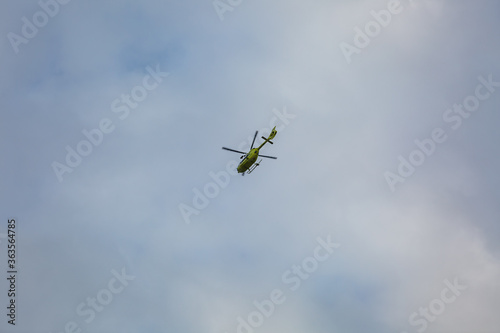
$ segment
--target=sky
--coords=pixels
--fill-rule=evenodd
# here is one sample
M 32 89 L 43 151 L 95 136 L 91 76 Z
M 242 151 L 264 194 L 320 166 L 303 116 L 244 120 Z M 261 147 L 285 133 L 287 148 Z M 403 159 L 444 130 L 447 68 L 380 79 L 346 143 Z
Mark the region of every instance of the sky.
M 0 262 L 0 331 L 28 333 L 93 332 L 263 333 L 280 332 L 469 333 L 498 332 L 500 299 L 500 182 L 499 171 L 500 43 L 500 5 L 497 1 L 435 0 L 339 0 L 289 1 L 238 0 L 138 1 L 25 0 L 1 2 L 0 8 L 1 183 Z M 235 175 L 239 156 L 220 147 L 247 151 L 257 129 L 259 145 L 275 125 L 279 134 L 260 153 L 279 157 L 265 160 L 248 176 Z

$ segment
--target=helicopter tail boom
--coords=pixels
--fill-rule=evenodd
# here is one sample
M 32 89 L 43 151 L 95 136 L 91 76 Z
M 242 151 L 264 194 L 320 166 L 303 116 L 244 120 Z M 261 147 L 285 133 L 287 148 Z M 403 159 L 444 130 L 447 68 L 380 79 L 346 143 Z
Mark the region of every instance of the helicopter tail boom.
M 266 142 L 270 142 L 268 143 L 273 144 L 273 142 L 271 140 L 275 137 L 277 133 L 276 129 L 276 125 L 272 130 L 269 136 L 266 139 L 263 135 L 262 137 L 265 141 L 260 145 L 259 150 Z

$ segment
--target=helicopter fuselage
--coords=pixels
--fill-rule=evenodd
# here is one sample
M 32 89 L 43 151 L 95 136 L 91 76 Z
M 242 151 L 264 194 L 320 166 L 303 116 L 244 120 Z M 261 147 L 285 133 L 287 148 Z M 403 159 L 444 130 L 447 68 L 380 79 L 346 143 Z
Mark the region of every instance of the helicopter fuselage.
M 244 173 L 254 164 L 257 159 L 259 155 L 259 150 L 258 148 L 254 148 L 250 150 L 248 154 L 244 155 L 241 162 L 240 163 L 237 168 L 238 173 Z

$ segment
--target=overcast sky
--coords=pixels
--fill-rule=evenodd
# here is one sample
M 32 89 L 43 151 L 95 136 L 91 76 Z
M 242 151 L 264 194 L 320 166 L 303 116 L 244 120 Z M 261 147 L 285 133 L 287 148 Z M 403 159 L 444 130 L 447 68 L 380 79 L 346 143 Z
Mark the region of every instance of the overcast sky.
M 142 1 L 24 0 L 2 2 L 0 9 L 1 178 L 0 269 L 0 331 L 29 333 L 90 332 L 266 333 L 277 332 L 305 333 L 362 332 L 386 333 L 443 332 L 498 332 L 500 300 L 500 159 L 498 154 L 500 109 L 500 5 L 499 1 L 439 0 L 337 0 L 293 1 L 234 0 Z M 240 156 L 220 147 L 248 150 L 255 130 L 266 136 L 274 125 L 279 133 L 261 152 L 279 159 L 265 159 L 252 175 L 231 175 Z M 16 220 L 16 297 L 8 296 L 7 220 Z M 15 325 L 8 324 L 11 299 L 16 302 Z

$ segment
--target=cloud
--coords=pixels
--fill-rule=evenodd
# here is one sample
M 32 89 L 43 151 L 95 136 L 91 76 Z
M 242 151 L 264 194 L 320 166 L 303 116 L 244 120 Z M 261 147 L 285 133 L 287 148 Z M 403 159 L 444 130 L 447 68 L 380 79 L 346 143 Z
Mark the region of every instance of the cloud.
M 236 332 L 239 316 L 245 317 L 276 288 L 287 291 L 286 298 L 256 331 L 332 331 L 415 332 L 421 326 L 410 323 L 409 317 L 441 296 L 445 280 L 462 282 L 468 288 L 426 327 L 426 331 L 494 331 L 499 324 L 492 311 L 498 307 L 498 160 L 496 152 L 498 95 L 494 94 L 454 132 L 443 121 L 443 113 L 475 91 L 478 76 L 498 78 L 498 42 L 491 36 L 498 28 L 495 3 L 478 7 L 464 1 L 423 1 L 401 2 L 405 8 L 348 64 L 338 44 L 353 41 L 356 26 L 362 27 L 373 18 L 369 12 L 388 8 L 388 1 L 243 2 L 220 21 L 211 1 L 179 2 L 149 1 L 133 4 L 126 1 L 68 2 L 16 55 L 6 37 L 2 44 L 0 78 L 2 118 L 2 199 L 7 215 L 19 221 L 19 327 L 1 321 L 2 332 L 59 332 L 72 320 L 85 332 L 120 331 Z M 194 190 L 213 180 L 208 173 L 222 171 L 234 156 L 220 147 L 235 147 L 269 124 L 277 109 L 296 115 L 277 135 L 273 145 L 265 145 L 265 154 L 278 156 L 277 161 L 265 161 L 248 177 L 235 176 L 188 225 L 184 222 L 177 206 L 191 202 Z M 399 155 L 406 156 L 438 126 L 447 129 L 448 139 L 392 193 L 384 178 L 384 171 L 396 169 Z M 282 274 L 312 254 L 317 238 L 329 235 L 342 246 L 292 293 L 282 279 Z M 67 146 L 75 148 L 85 137 L 82 131 L 97 128 L 104 117 L 116 127 L 59 183 L 50 163 L 65 160 Z M 124 268 L 136 278 L 88 324 L 76 311 L 78 305 L 107 288 L 114 271 Z M 142 85 L 149 66 L 170 73 L 124 120 L 112 108 L 112 102 Z M 21 2 L 1 10 L 0 33 L 21 32 L 23 15 L 29 18 L 40 8 L 38 2 Z

